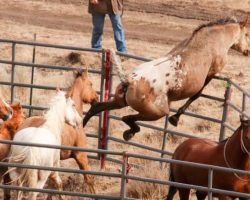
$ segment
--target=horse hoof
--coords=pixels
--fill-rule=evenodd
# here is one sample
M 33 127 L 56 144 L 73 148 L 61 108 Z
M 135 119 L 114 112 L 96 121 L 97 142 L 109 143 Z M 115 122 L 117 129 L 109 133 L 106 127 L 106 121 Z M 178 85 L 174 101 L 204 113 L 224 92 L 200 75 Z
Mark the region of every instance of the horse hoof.
M 131 139 L 131 138 L 136 134 L 129 131 L 131 130 L 128 130 L 124 132 L 123 135 L 124 140 L 127 141 Z
M 179 119 L 176 115 L 174 115 L 168 118 L 168 119 L 171 124 L 177 127 Z

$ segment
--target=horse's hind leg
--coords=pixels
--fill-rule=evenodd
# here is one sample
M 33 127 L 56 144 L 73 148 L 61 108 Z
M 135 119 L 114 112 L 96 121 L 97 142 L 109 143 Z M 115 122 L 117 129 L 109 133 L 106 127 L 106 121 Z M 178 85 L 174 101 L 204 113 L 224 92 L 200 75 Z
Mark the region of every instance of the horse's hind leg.
M 125 95 L 127 87 L 126 85 L 121 84 L 119 85 L 118 85 L 116 89 L 114 98 L 110 101 L 106 102 L 98 102 L 92 105 L 88 112 L 86 114 L 83 120 L 83 127 L 85 126 L 91 117 L 100 112 L 107 110 L 119 109 L 127 106 L 125 98 Z
M 140 131 L 140 127 L 134 122 L 139 121 L 152 121 L 160 119 L 160 118 L 165 115 L 153 115 L 147 114 L 149 115 L 145 115 L 138 113 L 140 114 L 130 115 L 122 117 L 122 121 L 126 123 L 130 128 L 129 130 L 124 131 L 123 136 L 124 140 L 129 141 L 135 134 L 136 133 Z
M 181 107 L 178 110 L 176 114 L 171 116 L 171 117 L 168 118 L 169 121 L 172 125 L 177 126 L 178 124 L 179 119 L 182 114 L 184 114 L 184 113 L 188 107 L 189 107 L 191 103 L 201 96 L 202 92 L 204 88 L 211 80 L 211 78 L 208 78 L 205 82 L 205 83 L 201 90 L 193 96 L 189 98 L 187 102 Z
M 83 120 L 83 128 L 86 125 L 90 118 L 98 113 L 99 113 L 106 110 L 110 110 L 122 108 L 126 106 L 126 104 L 125 103 L 121 104 L 121 103 L 115 100 L 111 100 L 113 101 L 105 102 L 100 102 L 93 104 L 89 110 L 86 114 Z
M 56 187 L 59 191 L 63 191 L 63 184 L 58 172 L 56 171 L 54 172 L 52 172 L 49 178 L 55 183 Z M 66 198 L 64 195 L 60 195 L 60 199 L 63 200 L 67 199 Z

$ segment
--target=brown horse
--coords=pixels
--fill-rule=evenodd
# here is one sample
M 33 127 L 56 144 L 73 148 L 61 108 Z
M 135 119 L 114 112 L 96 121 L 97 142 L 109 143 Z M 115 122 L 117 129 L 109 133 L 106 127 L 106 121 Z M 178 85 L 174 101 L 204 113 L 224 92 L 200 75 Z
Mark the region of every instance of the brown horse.
M 241 120 L 241 125 L 230 138 L 219 143 L 217 143 L 207 139 L 197 139 L 199 138 L 188 139 L 178 146 L 173 155 L 173 159 L 198 163 L 214 165 L 219 166 L 244 170 L 250 170 L 250 120 Z M 184 165 L 174 164 L 170 164 L 170 180 L 176 182 L 203 186 L 208 187 L 208 170 Z M 213 176 L 213 188 L 221 189 L 245 193 L 250 193 L 250 177 L 234 173 L 219 171 L 214 171 Z M 168 200 L 172 200 L 178 189 L 179 191 L 180 200 L 185 200 L 189 199 L 190 189 L 178 188 L 170 186 L 168 195 L 166 199 Z M 198 191 L 196 192 L 198 200 L 204 200 L 207 194 L 208 193 Z M 225 196 L 217 194 L 213 194 L 214 197 L 218 197 L 221 199 L 232 199 L 236 197 Z
M 83 103 L 93 103 L 97 101 L 98 97 L 96 91 L 92 88 L 92 84 L 88 77 L 88 72 L 78 71 L 75 78 L 74 82 L 71 87 L 68 91 L 68 95 L 72 98 L 75 103 L 76 109 L 82 117 L 83 107 Z M 65 123 L 61 139 L 62 139 L 62 145 L 73 146 L 79 147 L 86 148 L 87 144 L 87 140 L 82 125 L 75 128 Z M 91 169 L 89 165 L 87 155 L 85 152 L 77 151 L 66 150 L 62 150 L 60 159 L 63 160 L 70 158 L 74 158 L 79 165 L 80 169 L 87 170 Z M 44 123 L 44 118 L 40 116 L 35 116 L 33 117 L 27 118 L 20 128 L 23 129 L 29 127 L 38 127 Z M 95 193 L 94 186 L 93 177 L 89 175 L 84 175 L 85 181 L 90 187 L 91 192 Z
M 23 122 L 25 119 L 22 109 L 21 105 L 18 102 L 17 104 L 13 104 L 10 106 L 13 111 L 13 115 L 12 118 L 3 123 L 3 124 L 0 128 L 0 140 L 13 140 L 14 137 L 17 130 Z M 1 161 L 5 159 L 8 155 L 10 151 L 10 144 L 6 144 L 0 143 L 0 159 Z M 10 199 L 10 194 L 8 190 L 7 190 L 5 191 L 4 192 L 4 198 L 5 200 Z M 3 180 L 6 185 L 10 180 L 8 174 L 3 177 Z M 1 177 L 7 170 L 7 168 L 1 168 L 1 173 L 0 171 Z
M 1 118 L 4 122 L 5 121 L 9 119 L 12 117 L 12 113 L 13 111 L 11 107 L 5 102 L 3 98 L 1 98 L 1 93 L 0 95 L 0 120 Z
M 113 66 L 117 69 L 121 82 L 116 89 L 114 97 L 110 102 L 101 102 L 93 105 L 86 115 L 83 121 L 83 126 L 85 126 L 89 119 L 94 115 L 102 111 L 122 108 L 128 106 L 139 112 L 138 114 L 125 116 L 121 119 L 131 128 L 124 132 L 123 136 L 125 140 L 131 139 L 135 133 L 140 131 L 140 127 L 134 122 L 139 121 L 150 121 L 157 120 L 164 116 L 169 114 L 170 102 L 184 99 L 190 97 L 190 99 L 180 108 L 176 114 L 169 119 L 172 124 L 177 125 L 180 116 L 192 102 L 200 96 L 203 89 L 209 82 L 216 73 L 220 72 L 226 63 L 228 50 L 232 48 L 246 55 L 249 55 L 248 44 L 248 38 L 246 25 L 247 19 L 240 22 L 233 18 L 228 18 L 202 25 L 195 30 L 190 38 L 185 40 L 178 45 L 165 57 L 141 64 L 135 68 L 134 72 L 130 75 L 125 73 L 118 58 L 112 53 Z

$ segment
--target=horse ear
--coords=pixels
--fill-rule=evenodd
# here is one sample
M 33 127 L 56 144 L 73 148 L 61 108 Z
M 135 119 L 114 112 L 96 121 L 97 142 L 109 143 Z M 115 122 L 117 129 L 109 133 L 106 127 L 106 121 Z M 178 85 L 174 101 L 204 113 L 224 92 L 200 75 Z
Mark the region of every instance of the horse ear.
M 74 72 L 74 74 L 75 78 L 76 78 L 82 75 L 84 70 L 79 68 L 77 68 Z
M 248 22 L 248 16 L 247 16 L 239 23 L 241 28 L 247 27 L 246 26 Z

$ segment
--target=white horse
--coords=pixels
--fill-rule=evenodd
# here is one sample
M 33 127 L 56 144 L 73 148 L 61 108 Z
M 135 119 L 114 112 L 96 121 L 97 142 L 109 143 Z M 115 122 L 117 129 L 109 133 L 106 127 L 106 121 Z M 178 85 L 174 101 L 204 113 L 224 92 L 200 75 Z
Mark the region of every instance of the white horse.
M 17 132 L 13 140 L 13 141 L 18 142 L 27 142 L 43 144 L 50 145 L 61 145 L 61 133 L 64 126 L 65 121 L 73 126 L 77 126 L 81 122 L 81 118 L 75 108 L 74 102 L 70 97 L 66 98 L 65 92 L 58 91 L 56 96 L 52 99 L 49 110 L 45 113 L 45 123 L 38 128 L 32 127 L 26 128 L 21 130 Z M 12 145 L 9 160 L 10 163 L 19 163 L 31 165 L 37 165 L 51 167 L 59 167 L 60 155 L 60 150 L 58 149 L 36 147 L 22 146 Z M 53 172 L 49 171 L 41 170 L 18 168 L 9 168 L 9 172 L 11 180 L 17 182 L 18 186 L 22 186 L 24 185 L 31 188 L 35 188 L 42 189 L 44 186 L 48 178 L 51 178 L 55 183 L 58 189 L 62 191 L 62 182 L 59 176 L 58 172 Z M 36 200 L 38 193 L 36 192 L 29 192 L 29 200 Z M 22 198 L 22 192 L 18 192 L 18 200 Z M 63 196 L 60 197 L 63 199 Z

